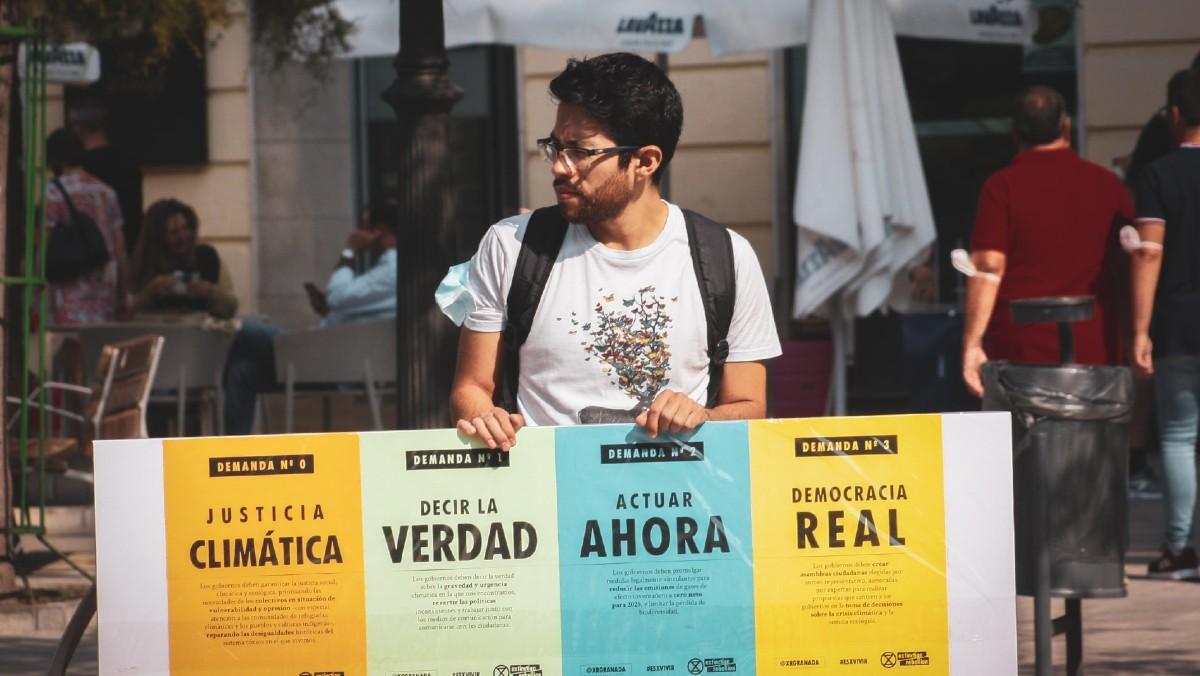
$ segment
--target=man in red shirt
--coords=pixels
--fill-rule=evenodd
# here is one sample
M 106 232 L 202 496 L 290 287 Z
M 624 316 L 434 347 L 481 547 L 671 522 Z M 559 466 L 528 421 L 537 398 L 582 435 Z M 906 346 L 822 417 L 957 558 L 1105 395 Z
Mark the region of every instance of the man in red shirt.
M 1011 131 L 1020 151 L 1010 164 L 985 181 L 980 197 L 971 246 L 971 258 L 979 273 L 968 280 L 963 345 L 963 376 L 969 390 L 981 397 L 980 366 L 991 358 L 1030 363 L 1058 363 L 1057 328 L 1051 324 L 1018 325 L 1011 322 L 1009 302 L 1033 297 L 1091 295 L 1097 297 L 1094 320 L 1074 324 L 1076 362 L 1083 364 L 1116 364 L 1121 355 L 1115 306 L 1121 250 L 1116 236 L 1121 226 L 1132 220 L 1133 206 L 1119 178 L 1109 170 L 1080 158 L 1070 147 L 1070 122 L 1063 97 L 1050 87 L 1032 86 L 1015 98 Z

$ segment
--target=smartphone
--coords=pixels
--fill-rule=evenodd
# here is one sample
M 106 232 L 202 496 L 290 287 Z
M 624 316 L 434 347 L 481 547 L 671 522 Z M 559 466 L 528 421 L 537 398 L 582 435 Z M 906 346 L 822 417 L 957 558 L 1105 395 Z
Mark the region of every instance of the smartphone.
M 323 317 L 328 313 L 328 305 L 325 292 L 319 289 L 316 285 L 311 282 L 305 282 L 303 286 L 308 296 L 309 301 L 312 308 L 317 314 Z

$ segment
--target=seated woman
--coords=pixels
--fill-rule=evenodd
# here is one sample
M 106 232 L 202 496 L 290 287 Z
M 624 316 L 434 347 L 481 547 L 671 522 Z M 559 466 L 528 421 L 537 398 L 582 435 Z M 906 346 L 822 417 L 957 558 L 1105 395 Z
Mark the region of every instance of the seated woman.
M 197 243 L 198 217 L 191 207 L 175 199 L 163 199 L 151 205 L 144 216 L 141 234 L 133 257 L 134 297 L 133 308 L 136 313 L 207 313 L 219 319 L 228 319 L 236 314 L 238 306 L 229 274 L 213 247 Z M 256 392 L 270 388 L 275 383 L 272 339 L 281 329 L 252 318 L 242 318 L 226 357 L 223 384 L 227 394 L 224 413 L 229 433 L 248 434 L 252 426 Z
M 194 210 L 186 204 L 174 199 L 163 199 L 151 204 L 144 217 L 141 234 L 134 252 L 132 263 L 135 293 L 133 311 L 140 313 L 173 313 L 204 312 L 221 319 L 230 318 L 236 313 L 238 305 L 229 274 L 212 246 L 197 243 L 198 219 Z

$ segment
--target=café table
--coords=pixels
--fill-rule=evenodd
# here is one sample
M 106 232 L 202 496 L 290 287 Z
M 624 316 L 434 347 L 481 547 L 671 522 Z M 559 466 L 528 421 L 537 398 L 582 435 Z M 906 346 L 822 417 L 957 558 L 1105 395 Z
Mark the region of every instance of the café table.
M 202 434 L 223 433 L 223 402 L 222 375 L 225 359 L 238 325 L 236 320 L 217 320 L 201 315 L 140 315 L 131 321 L 99 323 L 80 325 L 49 326 L 47 330 L 64 337 L 73 336 L 79 340 L 82 348 L 83 373 L 91 374 L 104 345 L 148 334 L 161 335 L 165 340 L 152 392 L 152 400 L 174 401 L 176 405 L 176 435 L 185 435 L 188 395 L 214 395 L 211 421 L 201 418 Z

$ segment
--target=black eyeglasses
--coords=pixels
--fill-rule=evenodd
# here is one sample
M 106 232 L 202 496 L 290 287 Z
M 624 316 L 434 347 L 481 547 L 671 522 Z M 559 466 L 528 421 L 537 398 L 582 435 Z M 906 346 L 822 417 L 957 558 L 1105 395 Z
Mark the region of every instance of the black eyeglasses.
M 625 145 L 600 148 L 562 147 L 552 138 L 548 137 L 537 140 L 538 148 L 542 151 L 545 161 L 550 164 L 556 162 L 559 155 L 561 154 L 568 168 L 573 171 L 589 157 L 605 154 L 631 152 L 637 150 L 642 146 Z

